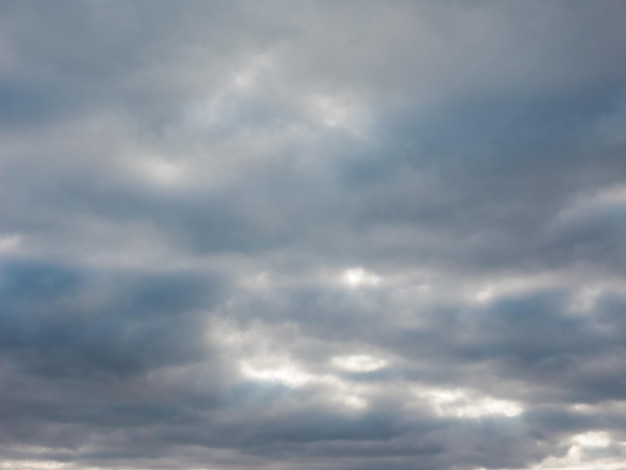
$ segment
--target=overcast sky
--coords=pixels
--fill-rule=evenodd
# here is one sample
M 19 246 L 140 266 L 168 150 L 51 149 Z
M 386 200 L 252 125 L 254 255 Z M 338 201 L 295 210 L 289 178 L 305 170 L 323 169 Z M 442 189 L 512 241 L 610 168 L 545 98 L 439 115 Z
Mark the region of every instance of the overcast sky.
M 118 1 L 0 1 L 0 470 L 192 470 L 478 470 L 495 469 L 624 470 L 626 453 L 626 3 L 622 1 L 451 1 Z

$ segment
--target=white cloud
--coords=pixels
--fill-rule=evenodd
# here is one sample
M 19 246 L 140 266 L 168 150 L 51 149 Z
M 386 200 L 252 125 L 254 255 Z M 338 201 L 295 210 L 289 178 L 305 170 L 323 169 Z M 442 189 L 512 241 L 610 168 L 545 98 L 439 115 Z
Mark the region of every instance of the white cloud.
M 350 355 L 348 356 L 337 356 L 332 358 L 332 363 L 339 367 L 350 371 L 361 372 L 371 372 L 385 367 L 387 363 L 384 359 L 378 358 L 368 355 Z

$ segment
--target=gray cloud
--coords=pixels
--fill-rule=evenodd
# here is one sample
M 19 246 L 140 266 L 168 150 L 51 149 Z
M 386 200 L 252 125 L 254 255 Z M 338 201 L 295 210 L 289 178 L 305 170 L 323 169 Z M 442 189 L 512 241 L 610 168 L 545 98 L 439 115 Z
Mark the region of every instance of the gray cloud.
M 422 469 L 623 468 L 625 435 L 623 214 L 626 201 L 623 127 L 626 122 L 624 5 L 620 2 L 338 2 L 115 2 L 70 0 L 59 3 L 27 2 L 0 5 L 0 451 L 0 468 L 201 468 Z

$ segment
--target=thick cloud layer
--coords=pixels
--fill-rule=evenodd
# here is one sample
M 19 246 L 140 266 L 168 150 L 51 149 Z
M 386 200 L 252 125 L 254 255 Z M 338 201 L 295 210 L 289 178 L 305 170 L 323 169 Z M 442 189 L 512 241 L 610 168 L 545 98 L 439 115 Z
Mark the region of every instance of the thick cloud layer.
M 0 9 L 0 469 L 346 469 L 626 469 L 626 248 L 626 5 L 620 1 L 493 1 L 202 2 L 65 0 L 61 2 L 3 2 Z

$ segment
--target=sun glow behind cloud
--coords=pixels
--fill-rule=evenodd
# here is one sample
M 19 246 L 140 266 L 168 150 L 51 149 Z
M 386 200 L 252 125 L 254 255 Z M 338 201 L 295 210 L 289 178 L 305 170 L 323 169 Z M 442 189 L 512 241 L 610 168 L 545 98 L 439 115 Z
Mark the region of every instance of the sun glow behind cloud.
M 372 287 L 378 286 L 382 281 L 382 277 L 379 276 L 360 267 L 350 268 L 344 271 L 342 275 L 342 281 L 350 287 L 355 288 L 371 286 Z

